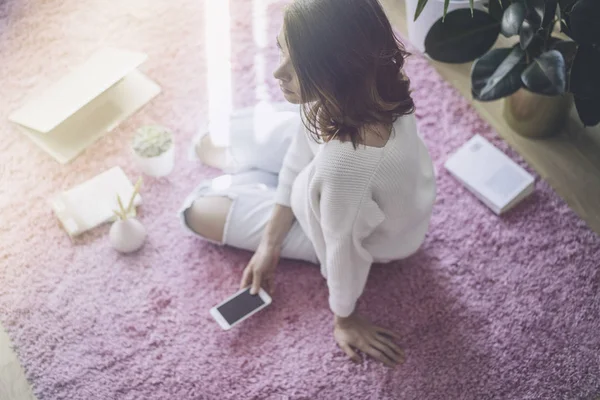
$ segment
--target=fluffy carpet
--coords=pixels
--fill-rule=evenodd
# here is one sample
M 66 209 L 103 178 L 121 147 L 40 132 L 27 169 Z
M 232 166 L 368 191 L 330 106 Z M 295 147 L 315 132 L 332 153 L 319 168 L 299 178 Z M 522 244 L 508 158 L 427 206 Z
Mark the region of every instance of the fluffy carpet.
M 600 241 L 543 180 L 537 182 L 534 196 L 503 218 L 495 216 L 458 185 L 441 167 L 448 154 L 477 132 L 523 163 L 463 99 L 419 56 L 412 57 L 406 70 L 413 81 L 419 124 L 438 168 L 439 195 L 427 241 L 415 257 L 389 266 L 374 266 L 359 310 L 376 322 L 400 332 L 408 361 L 392 370 L 370 360 L 354 366 L 334 343 L 325 283 L 314 266 L 285 262 L 281 266 L 273 305 L 231 332 L 224 333 L 209 316 L 208 309 L 236 289 L 248 253 L 215 247 L 184 235 L 174 214 L 181 200 L 199 180 L 217 173 L 187 161 L 185 146 L 197 129 L 205 127 L 208 113 L 207 43 L 219 43 L 224 37 L 205 33 L 205 20 L 223 0 L 132 0 L 108 3 L 103 0 L 5 0 L 0 3 L 0 107 L 5 117 L 30 93 L 48 85 L 103 44 L 147 52 L 150 58 L 141 69 L 163 86 L 163 94 L 68 166 L 59 166 L 5 121 L 0 122 L 0 211 L 0 319 L 10 335 L 39 399 L 391 399 L 596 399 L 600 394 L 600 297 Z M 142 192 L 145 200 L 140 217 L 150 234 L 143 251 L 131 256 L 119 256 L 108 246 L 106 225 L 72 243 L 60 228 L 46 203 L 48 196 L 119 164 L 133 180 L 137 175 L 126 148 L 135 129 L 146 123 L 161 123 L 175 130 L 178 146 L 176 169 L 167 179 L 147 179 Z M 280 23 L 281 2 L 230 0 L 231 49 L 231 58 L 233 107 L 252 105 L 259 99 L 282 100 L 269 74 L 278 59 L 273 41 Z M 264 80 L 266 90 L 254 90 Z M 267 46 L 255 37 L 266 36 Z

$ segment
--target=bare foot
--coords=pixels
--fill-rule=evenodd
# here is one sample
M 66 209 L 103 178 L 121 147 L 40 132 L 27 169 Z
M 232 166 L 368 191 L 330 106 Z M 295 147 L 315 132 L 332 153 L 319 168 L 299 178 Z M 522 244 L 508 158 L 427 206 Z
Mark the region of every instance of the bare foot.
M 219 169 L 226 169 L 229 165 L 229 160 L 227 149 L 226 147 L 219 147 L 215 146 L 209 134 L 207 134 L 198 142 L 195 148 L 196 154 L 203 164 Z

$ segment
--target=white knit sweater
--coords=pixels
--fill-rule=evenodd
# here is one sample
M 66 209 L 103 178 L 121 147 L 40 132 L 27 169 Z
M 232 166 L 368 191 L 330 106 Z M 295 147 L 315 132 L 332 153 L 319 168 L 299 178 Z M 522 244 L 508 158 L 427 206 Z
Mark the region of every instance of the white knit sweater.
M 415 252 L 423 242 L 428 228 L 436 191 L 434 169 L 428 152 L 418 133 L 414 114 L 399 118 L 395 123 L 391 136 L 384 147 L 359 146 L 356 150 L 351 143 L 334 140 L 324 144 L 318 144 L 302 129 L 294 139 L 285 157 L 279 180 L 276 203 L 291 207 L 298 222 L 314 245 L 321 267 L 321 273 L 327 279 L 330 309 L 338 316 L 345 317 L 352 313 L 366 283 L 371 264 L 405 258 Z

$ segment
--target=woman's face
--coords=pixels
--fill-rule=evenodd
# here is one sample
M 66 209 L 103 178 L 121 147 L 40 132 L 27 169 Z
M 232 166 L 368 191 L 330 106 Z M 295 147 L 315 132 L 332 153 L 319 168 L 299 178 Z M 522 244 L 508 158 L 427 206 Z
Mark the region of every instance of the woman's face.
M 300 94 L 300 87 L 298 78 L 291 61 L 285 38 L 284 32 L 282 29 L 277 38 L 277 43 L 280 53 L 280 63 L 278 67 L 274 72 L 274 77 L 279 81 L 280 87 L 287 101 L 294 104 L 298 104 L 303 103 Z

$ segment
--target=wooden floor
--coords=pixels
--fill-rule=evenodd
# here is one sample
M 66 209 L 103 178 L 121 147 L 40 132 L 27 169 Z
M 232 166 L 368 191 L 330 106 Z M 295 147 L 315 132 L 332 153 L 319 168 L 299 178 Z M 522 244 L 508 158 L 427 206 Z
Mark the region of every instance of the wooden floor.
M 15 354 L 11 348 L 10 340 L 1 325 L 0 328 L 0 400 L 34 400 L 35 398 L 32 393 L 19 362 Z
M 574 115 L 569 125 L 558 137 L 548 140 L 531 140 L 520 137 L 506 125 L 502 116 L 502 101 L 491 103 L 472 102 L 475 109 L 495 128 L 499 135 L 521 155 L 556 191 L 593 230 L 600 234 L 600 126 L 593 129 L 583 129 Z M 0 400 L 35 400 L 16 356 L 12 350 L 9 338 L 0 325 Z M 433 64 L 442 76 L 461 91 L 466 98 L 471 99 L 469 75 L 470 65 L 446 65 L 433 62 Z M 406 33 L 404 2 L 396 0 L 382 0 L 390 19 L 401 32 Z

